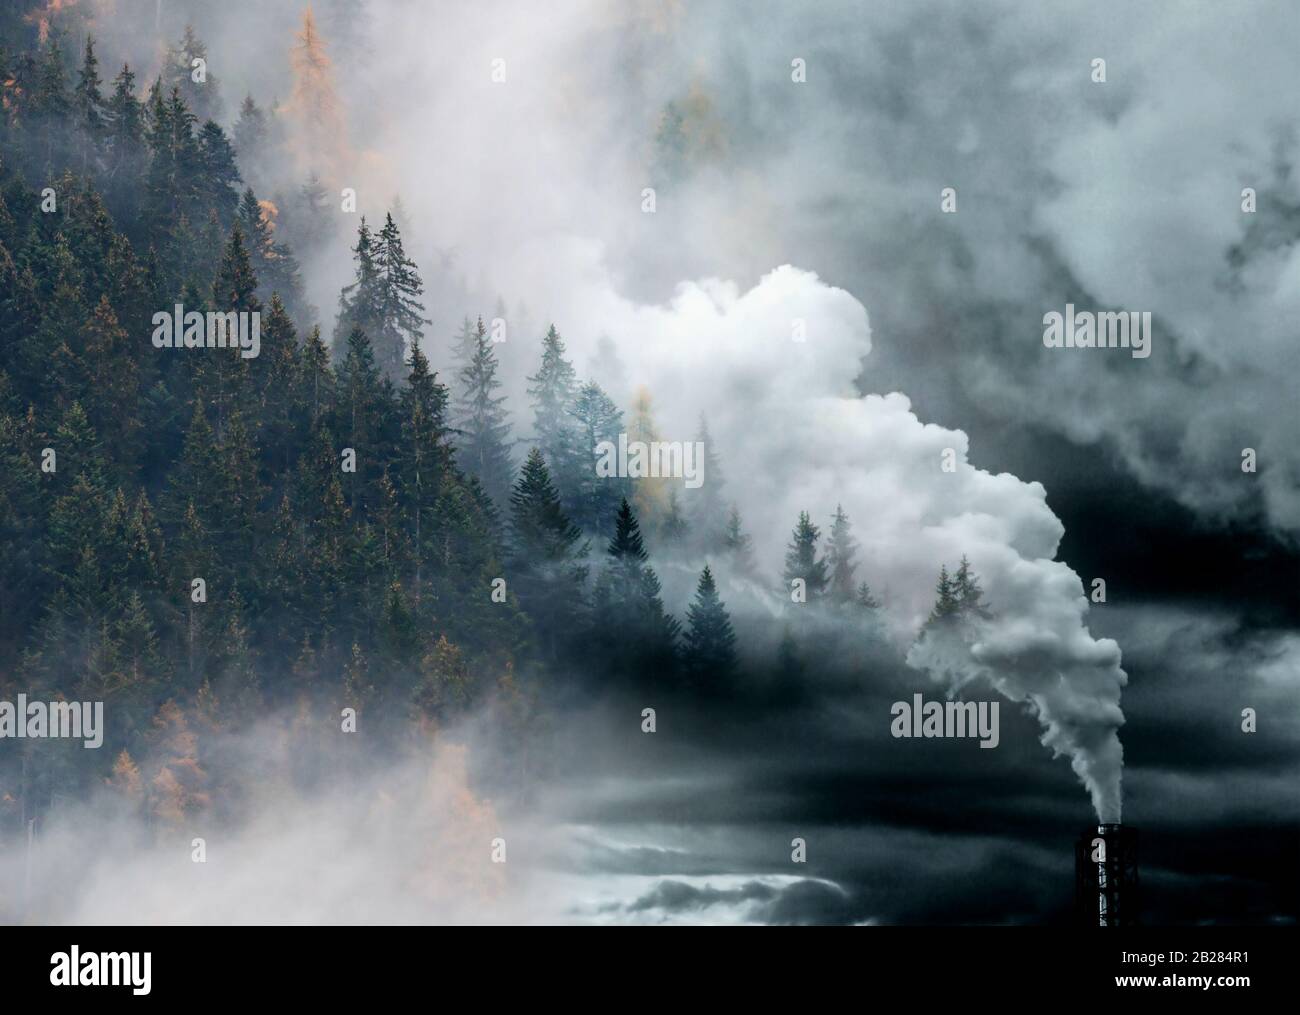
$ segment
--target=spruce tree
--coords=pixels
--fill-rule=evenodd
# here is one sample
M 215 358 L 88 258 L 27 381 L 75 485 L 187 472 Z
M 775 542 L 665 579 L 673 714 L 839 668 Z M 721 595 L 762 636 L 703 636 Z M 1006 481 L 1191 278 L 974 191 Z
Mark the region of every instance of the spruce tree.
M 727 612 L 720 599 L 710 567 L 706 564 L 699 578 L 694 602 L 687 609 L 688 626 L 685 636 L 684 663 L 688 673 L 699 683 L 717 683 L 729 676 L 735 665 L 735 635 Z
M 971 569 L 967 557 L 963 555 L 952 583 L 952 595 L 956 598 L 958 612 L 962 615 L 986 619 L 990 616 L 982 600 L 982 591 L 977 577 Z
M 195 360 L 196 388 L 215 410 L 216 431 L 218 442 L 224 439 L 226 421 L 235 412 L 251 414 L 253 408 L 249 361 L 236 349 L 210 350 Z M 212 307 L 218 313 L 260 313 L 262 306 L 257 294 L 258 284 L 238 221 L 234 226 L 223 254 L 220 268 L 212 288 Z
M 737 506 L 733 504 L 729 511 L 723 537 L 722 546 L 730 561 L 732 571 L 736 574 L 752 579 L 757 576 L 757 567 L 753 556 L 752 537 L 743 531 L 741 517 Z
M 852 534 L 851 525 L 841 505 L 837 505 L 833 518 L 827 547 L 826 562 L 829 572 L 828 596 L 833 603 L 846 604 L 853 601 L 856 591 L 855 580 L 857 543 Z
M 512 544 L 510 582 L 523 609 L 534 621 L 538 639 L 552 657 L 572 631 L 574 619 L 581 610 L 586 568 L 579 563 L 586 549 L 581 542 L 581 532 L 565 515 L 540 449 L 535 447 L 530 451 L 511 496 L 511 526 Z
M 543 351 L 538 372 L 529 378 L 528 394 L 533 398 L 535 439 L 544 456 L 555 483 L 565 501 L 571 505 L 576 500 L 578 481 L 577 472 L 579 465 L 575 455 L 575 421 L 571 411 L 577 386 L 574 368 L 565 357 L 564 344 L 553 323 L 543 340 Z
M 242 160 L 252 160 L 260 153 L 267 137 L 266 115 L 249 94 L 245 96 L 240 108 L 240 114 L 234 128 L 233 136 L 235 148 Z
M 859 585 L 854 598 L 855 603 L 864 610 L 873 611 L 879 609 L 881 604 L 874 596 L 867 582 L 863 581 Z
M 424 305 L 418 300 L 424 290 L 415 263 L 405 255 L 398 227 L 389 213 L 377 238 L 373 259 L 378 273 L 378 307 L 380 326 L 373 339 L 380 368 L 389 379 L 395 382 L 402 376 L 407 358 L 407 348 L 415 348 L 423 337 L 423 326 L 430 322 L 424 316 Z
M 207 121 L 198 132 L 197 177 L 195 183 L 200 210 L 215 211 L 222 225 L 228 228 L 232 222 L 239 197 L 236 187 L 241 178 L 236 162 L 235 151 L 223 129 L 213 121 Z
M 811 602 L 820 599 L 826 591 L 829 581 L 826 560 L 818 557 L 818 540 L 821 532 L 811 521 L 807 511 L 801 512 L 786 554 L 784 576 L 787 594 L 795 578 L 804 580 L 807 600 Z
M 84 170 L 93 154 L 95 145 L 104 126 L 104 102 L 101 89 L 101 81 L 98 71 L 98 61 L 94 52 L 94 37 L 88 34 L 85 44 L 83 61 L 74 95 L 74 103 L 81 126 L 86 135 L 86 139 L 82 146 L 82 166 Z
M 639 675 L 659 675 L 674 664 L 680 623 L 666 612 L 660 594 L 660 581 L 649 563 L 639 524 L 628 502 L 625 498 L 620 504 L 614 532 L 607 549 L 607 566 L 597 587 L 595 613 L 596 637 L 612 670 Z
M 495 394 L 503 385 L 497 377 L 498 362 L 480 317 L 476 328 L 474 356 L 459 374 L 460 388 L 458 400 L 458 460 L 464 469 L 478 480 L 494 504 L 501 508 L 508 502 L 512 470 L 509 451 L 510 429 L 505 408 L 505 396 Z
M 381 325 L 379 273 L 375 258 L 374 237 L 363 215 L 359 225 L 356 243 L 352 250 L 355 267 L 355 280 L 343 287 L 340 294 L 339 310 L 336 320 L 334 336 L 335 349 L 341 360 L 343 352 L 343 345 L 354 327 L 377 337 Z
M 125 64 L 113 81 L 114 91 L 108 102 L 108 118 L 114 143 L 126 146 L 137 146 L 144 138 L 144 108 L 135 94 L 135 75 L 130 69 L 129 64 Z
M 165 83 L 168 88 L 178 90 L 190 108 L 194 110 L 201 120 L 221 120 L 222 108 L 217 78 L 207 71 L 207 49 L 195 32 L 192 25 L 187 24 L 182 38 L 177 45 L 169 49 Z M 195 81 L 196 60 L 204 60 L 203 81 Z
M 936 601 L 928 621 L 928 625 L 945 624 L 955 619 L 960 614 L 960 605 L 954 584 L 947 570 L 943 564 L 936 587 Z
M 238 213 L 239 222 L 247 240 L 250 262 L 259 282 L 258 295 L 263 302 L 269 302 L 272 294 L 279 293 L 291 318 L 299 319 L 305 310 L 300 269 L 294 254 L 287 244 L 275 241 L 274 228 L 251 188 L 247 188 L 240 199 Z
M 596 470 L 596 448 L 603 442 L 616 444 L 623 427 L 623 416 L 617 406 L 595 382 L 589 382 L 578 391 L 571 413 L 576 424 L 573 457 L 577 482 L 572 505 L 567 505 L 571 517 L 583 530 L 604 535 L 612 531 L 620 502 L 630 495 L 630 483 L 625 477 L 601 477 Z

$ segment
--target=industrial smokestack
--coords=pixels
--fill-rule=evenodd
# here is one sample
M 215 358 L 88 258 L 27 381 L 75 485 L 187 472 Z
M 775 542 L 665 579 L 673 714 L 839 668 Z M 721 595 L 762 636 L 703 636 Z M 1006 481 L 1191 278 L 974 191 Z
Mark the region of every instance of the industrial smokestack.
M 1086 829 L 1076 843 L 1076 919 L 1083 926 L 1133 926 L 1139 922 L 1139 884 L 1137 863 L 1138 834 L 1135 828 L 1117 823 L 1101 823 Z

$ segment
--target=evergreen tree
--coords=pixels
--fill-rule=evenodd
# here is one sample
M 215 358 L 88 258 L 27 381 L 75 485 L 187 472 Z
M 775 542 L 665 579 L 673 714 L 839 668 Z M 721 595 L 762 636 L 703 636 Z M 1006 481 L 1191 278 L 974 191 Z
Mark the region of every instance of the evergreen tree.
M 735 635 L 728 615 L 718 595 L 715 580 L 707 563 L 700 575 L 694 602 L 687 609 L 688 627 L 685 636 L 684 662 L 687 670 L 697 682 L 716 684 L 730 675 L 735 666 Z
M 952 583 L 951 594 L 956 600 L 958 612 L 962 615 L 986 619 L 990 616 L 982 600 L 982 591 L 977 577 L 971 569 L 967 557 L 963 555 Z
M 451 467 L 451 453 L 446 440 L 445 418 L 447 395 L 419 348 L 412 349 L 409 381 L 401 394 L 401 433 L 398 451 L 398 488 L 409 522 L 409 536 L 415 569 L 413 586 L 417 604 L 420 600 L 425 580 L 425 562 L 436 558 L 436 550 L 432 542 L 437 530 L 433 514 L 444 480 Z
M 497 505 L 505 505 L 508 501 L 512 470 L 509 451 L 510 429 L 505 408 L 505 396 L 495 394 L 503 383 L 497 378 L 498 362 L 480 317 L 477 325 L 475 350 L 472 360 L 459 372 L 460 390 L 458 400 L 458 460 L 468 473 L 478 479 L 489 498 Z
M 451 351 L 453 364 L 458 372 L 468 366 L 473 359 L 477 349 L 477 330 L 474 323 L 469 317 L 464 317 L 459 331 L 452 341 Z
M 579 463 L 576 459 L 575 422 L 572 411 L 577 385 L 573 366 L 565 357 L 565 346 L 553 323 L 543 340 L 543 351 L 538 372 L 529 378 L 530 386 L 527 393 L 533 398 L 535 439 L 549 467 L 550 472 L 566 503 L 572 506 L 577 496 Z
M 388 408 L 392 403 L 392 395 L 387 381 L 380 378 L 367 335 L 355 327 L 348 337 L 347 353 L 337 373 L 339 434 L 357 454 L 357 472 L 347 477 L 349 507 L 355 511 L 368 499 L 386 463 L 382 447 L 386 432 Z
M 753 557 L 752 538 L 743 531 L 741 517 L 737 506 L 732 504 L 728 516 L 722 544 L 724 552 L 728 555 L 733 572 L 747 578 L 754 579 L 757 574 L 757 567 Z
M 673 666 L 680 624 L 666 612 L 660 594 L 660 581 L 648 561 L 638 521 L 625 498 L 620 504 L 614 532 L 607 550 L 608 563 L 596 589 L 594 618 L 596 640 L 613 672 L 658 676 Z
M 178 44 L 169 50 L 165 86 L 178 91 L 189 108 L 193 109 L 201 120 L 221 120 L 222 108 L 217 78 L 207 71 L 207 48 L 196 34 L 192 26 L 187 24 L 182 37 Z M 194 61 L 202 61 L 202 74 Z
M 234 411 L 251 415 L 253 410 L 251 384 L 249 380 L 249 360 L 243 358 L 237 350 L 210 350 L 196 361 L 196 390 L 215 409 L 217 438 L 220 442 L 224 436 L 226 421 Z M 261 303 L 257 296 L 257 283 L 239 223 L 235 223 L 224 252 L 219 272 L 213 283 L 212 298 L 213 309 L 220 313 L 234 312 L 261 313 Z
M 826 560 L 818 557 L 816 548 L 821 531 L 811 521 L 808 512 L 801 512 L 786 554 L 784 577 L 787 593 L 791 588 L 791 583 L 796 579 L 803 579 L 808 602 L 820 599 L 826 591 L 829 581 Z
M 170 100 L 165 100 L 156 83 L 152 89 L 146 138 L 151 155 L 146 181 L 145 196 L 146 223 L 150 229 L 160 234 L 167 234 L 186 211 L 199 177 L 200 152 L 194 134 L 195 117 L 177 91 L 173 90 Z
M 826 562 L 829 572 L 829 582 L 827 593 L 831 601 L 841 605 L 853 602 L 856 592 L 855 577 L 856 565 L 855 561 L 858 545 L 852 534 L 851 525 L 841 505 L 837 505 L 828 540 Z
M 223 129 L 213 121 L 207 121 L 199 131 L 197 160 L 198 176 L 195 182 L 200 207 L 216 213 L 223 226 L 228 228 L 232 221 L 238 198 L 236 187 L 241 178 L 236 163 L 235 151 Z
M 953 582 L 944 564 L 941 569 L 936 588 L 936 601 L 928 621 L 930 625 L 946 623 L 956 618 L 960 611 L 960 604 Z
M 357 278 L 342 290 L 335 339 L 336 345 L 341 344 L 353 327 L 359 327 L 370 337 L 380 371 L 395 383 L 403 376 L 408 347 L 414 350 L 423 336 L 423 307 L 418 298 L 424 290 L 414 262 L 405 256 L 397 226 L 388 214 L 384 227 L 376 238 L 363 218 L 359 227 L 357 243 L 353 250 Z
M 860 583 L 856 592 L 854 600 L 856 604 L 866 610 L 873 611 L 879 609 L 881 604 L 874 596 L 867 582 Z
M 110 143 L 116 166 L 121 166 L 133 156 L 138 156 L 144 138 L 145 124 L 144 108 L 135 94 L 135 75 L 125 63 L 114 81 L 113 94 L 108 101 L 107 111 Z
M 624 477 L 600 477 L 596 471 L 596 449 L 603 441 L 616 444 L 623 427 L 623 417 L 616 405 L 595 382 L 589 382 L 578 390 L 571 413 L 576 424 L 574 459 L 577 483 L 572 505 L 567 505 L 570 517 L 584 530 L 604 535 L 612 531 L 619 503 L 630 495 L 630 482 Z
M 407 358 L 407 347 L 415 348 L 423 337 L 423 325 L 431 322 L 423 317 L 424 308 L 418 297 L 424 293 L 423 285 L 414 262 L 406 257 L 398 228 L 390 213 L 377 239 L 374 259 L 379 281 L 379 309 L 381 326 L 375 339 L 378 362 L 382 371 L 394 381 L 402 375 Z
M 294 245 L 305 255 L 309 255 L 320 248 L 331 235 L 333 226 L 329 211 L 329 195 L 317 174 L 313 172 L 299 190 L 298 210 L 294 220 Z
M 240 114 L 233 131 L 234 146 L 241 159 L 252 160 L 260 154 L 266 141 L 268 132 L 265 112 L 256 104 L 251 95 L 247 95 L 240 106 Z
M 368 334 L 378 335 L 381 322 L 379 270 L 375 260 L 374 237 L 363 215 L 359 224 L 356 244 L 352 249 L 356 275 L 353 282 L 343 287 L 340 294 L 339 312 L 335 323 L 335 345 L 341 357 L 341 346 L 353 328 L 359 328 Z
M 98 61 L 95 55 L 93 36 L 88 35 L 85 44 L 83 61 L 75 91 L 74 103 L 81 126 L 88 138 L 82 147 L 81 166 L 85 169 L 94 150 L 94 145 L 104 125 L 104 102 L 101 89 L 101 81 L 98 70 Z
M 251 266 L 259 282 L 258 295 L 263 302 L 269 302 L 272 295 L 278 293 L 291 317 L 300 317 L 304 310 L 303 287 L 298 263 L 289 245 L 275 241 L 274 228 L 262 203 L 258 201 L 251 188 L 246 188 L 239 202 L 238 219 L 247 240 Z
M 510 586 L 515 590 L 522 607 L 534 622 L 539 640 L 553 657 L 581 608 L 586 569 L 578 562 L 585 552 L 580 531 L 565 515 L 540 449 L 534 447 L 526 460 L 511 496 L 511 523 L 512 545 Z

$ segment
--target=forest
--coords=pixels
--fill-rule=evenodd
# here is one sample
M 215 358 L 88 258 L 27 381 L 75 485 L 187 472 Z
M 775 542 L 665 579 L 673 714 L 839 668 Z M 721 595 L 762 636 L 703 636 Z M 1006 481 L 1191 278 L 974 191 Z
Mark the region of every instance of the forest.
M 374 765 L 484 709 L 523 782 L 538 773 L 527 746 L 549 713 L 578 697 L 624 690 L 715 701 L 743 683 L 774 702 L 796 698 L 809 660 L 833 638 L 862 645 L 881 640 L 879 610 L 846 512 L 825 504 L 826 531 L 805 511 L 794 522 L 782 575 L 763 574 L 701 406 L 704 484 L 597 474 L 600 444 L 659 439 L 649 391 L 622 407 L 569 361 L 561 321 L 525 337 L 537 350 L 526 405 L 508 402 L 484 308 L 455 307 L 464 323 L 452 334 L 432 334 L 421 269 L 404 244 L 400 206 L 370 222 L 311 172 L 294 193 L 257 194 L 253 166 L 288 157 L 275 112 L 245 97 L 231 129 L 222 126 L 211 79 L 197 84 L 190 69 L 206 50 L 190 29 L 172 47 L 163 73 L 144 81 L 131 66 L 102 67 L 94 36 L 41 29 L 5 13 L 0 29 L 0 699 L 105 703 L 103 749 L 30 738 L 0 750 L 0 836 L 12 836 L 63 802 L 106 787 L 159 829 L 181 828 L 192 814 L 237 812 L 242 787 L 262 774 L 230 753 L 222 734 L 277 715 L 295 778 L 311 784 L 340 767 Z M 252 358 L 221 348 L 156 349 L 153 317 L 180 304 L 188 311 L 258 314 L 261 348 Z M 804 608 L 773 659 L 742 650 L 718 578 L 730 576 Z M 328 315 L 308 303 L 302 264 L 329 244 L 347 244 L 354 272 Z M 966 561 L 940 577 L 934 624 L 983 613 L 980 585 Z M 697 573 L 693 600 L 675 615 L 661 595 L 660 561 Z M 295 59 L 311 67 L 319 39 L 308 15 Z M 446 350 L 456 366 L 441 375 L 429 365 L 431 348 Z M 338 735 L 348 709 L 363 748 Z

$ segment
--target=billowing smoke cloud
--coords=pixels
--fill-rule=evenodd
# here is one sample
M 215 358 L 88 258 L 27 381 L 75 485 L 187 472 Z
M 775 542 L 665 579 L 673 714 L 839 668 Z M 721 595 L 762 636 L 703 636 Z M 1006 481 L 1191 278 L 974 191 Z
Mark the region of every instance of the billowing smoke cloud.
M 766 571 L 779 575 L 785 542 L 801 509 L 824 517 L 842 503 L 862 545 L 863 575 L 883 597 L 894 634 L 903 641 L 913 638 L 932 606 L 938 569 L 966 555 L 985 583 L 993 618 L 958 658 L 929 641 L 914 647 L 910 661 L 957 685 L 983 676 L 1002 694 L 1031 708 L 1044 726 L 1043 743 L 1069 758 L 1103 820 L 1119 820 L 1122 753 L 1116 732 L 1123 720 L 1118 701 L 1125 679 L 1116 642 L 1092 638 L 1085 625 L 1087 603 L 1080 580 L 1055 554 L 1064 528 L 1046 505 L 1044 487 L 1007 474 L 991 475 L 968 464 L 966 434 L 919 421 L 904 394 L 859 397 L 852 382 L 872 344 L 866 311 L 851 295 L 790 266 L 778 268 L 747 293 L 719 280 L 681 284 L 669 305 L 647 307 L 618 297 L 595 263 L 579 274 L 586 287 L 568 287 L 574 311 L 561 319 L 593 323 L 566 331 L 581 367 L 599 359 L 601 334 L 616 336 L 624 388 L 646 387 L 653 396 L 661 431 L 670 439 L 690 439 L 698 412 L 707 408 L 712 433 L 727 471 L 728 494 L 741 505 Z M 519 264 L 546 274 L 546 260 L 524 250 Z M 955 472 L 942 468 L 946 450 L 952 452 Z M 803 341 L 796 340 L 793 322 L 801 322 Z M 560 290 L 560 278 L 540 280 Z
M 1135 478 L 1215 520 L 1261 517 L 1281 533 L 1300 531 L 1300 472 L 1291 384 L 1300 354 L 1294 342 L 1297 180 L 1295 115 L 1287 102 L 1298 74 L 1288 42 L 1300 16 L 1284 4 L 1266 4 L 1248 20 L 1229 8 L 1199 7 L 1193 16 L 1114 3 L 1028 13 L 1021 4 L 914 4 L 761 5 L 723 4 L 642 5 L 644 16 L 619 16 L 582 3 L 533 17 L 391 8 L 380 29 L 420 40 L 382 70 L 429 101 L 381 126 L 408 201 L 463 261 L 505 289 L 496 265 L 522 239 L 560 232 L 601 238 L 623 292 L 662 301 L 678 279 L 712 274 L 751 281 L 777 263 L 796 262 L 852 290 L 898 338 L 890 363 L 949 402 L 959 397 L 994 419 L 1024 422 L 1111 450 Z M 1152 311 L 1158 329 L 1150 360 L 1042 348 L 1042 315 L 1069 302 L 1084 308 Z M 939 192 L 950 185 L 958 194 L 958 214 L 940 215 Z M 640 190 L 657 187 L 657 215 L 640 214 Z M 506 59 L 507 82 L 491 84 L 487 68 L 494 57 Z M 1259 452 L 1258 475 L 1239 468 L 1246 446 Z M 1242 211 L 1242 187 L 1257 190 L 1258 212 Z M 791 83 L 790 63 L 806 60 L 807 82 Z M 1090 80 L 1095 57 L 1108 61 L 1105 83 Z

